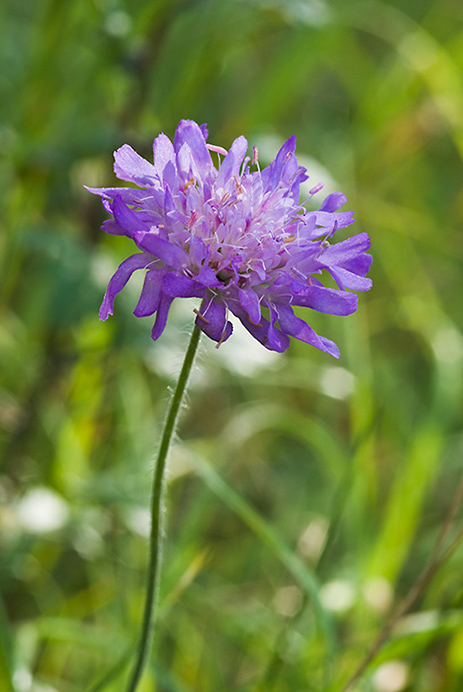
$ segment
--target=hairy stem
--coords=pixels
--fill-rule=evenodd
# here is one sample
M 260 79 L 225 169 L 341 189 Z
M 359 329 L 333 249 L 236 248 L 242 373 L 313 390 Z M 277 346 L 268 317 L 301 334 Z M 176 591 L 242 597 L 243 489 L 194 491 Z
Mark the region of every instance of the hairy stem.
M 175 429 L 180 407 L 182 402 L 200 339 L 200 328 L 195 324 L 193 330 L 176 387 L 170 403 L 162 434 L 154 471 L 151 502 L 151 517 L 150 554 L 146 588 L 146 597 L 141 635 L 137 653 L 137 659 L 126 692 L 135 692 L 147 660 L 150 649 L 154 627 L 162 552 L 163 526 L 163 498 L 165 467 L 169 449 Z

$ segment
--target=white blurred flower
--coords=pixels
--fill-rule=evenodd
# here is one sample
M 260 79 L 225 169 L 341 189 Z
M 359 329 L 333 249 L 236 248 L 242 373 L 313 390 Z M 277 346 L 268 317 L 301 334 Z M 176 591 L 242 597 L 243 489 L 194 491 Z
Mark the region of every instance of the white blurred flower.
M 323 517 L 317 517 L 310 522 L 299 538 L 298 543 L 298 549 L 301 555 L 307 559 L 316 561 L 323 550 L 326 540 L 329 526 L 328 520 Z
M 127 510 L 124 514 L 124 519 L 127 526 L 130 530 L 142 537 L 146 538 L 150 536 L 151 518 L 149 510 L 144 508 L 139 507 Z
M 338 399 L 346 399 L 353 391 L 355 379 L 351 373 L 342 367 L 334 366 L 332 367 L 327 367 L 322 370 L 320 378 L 320 387 L 322 392 L 328 396 Z
M 408 664 L 399 660 L 392 660 L 379 666 L 372 677 L 373 689 L 377 692 L 400 692 L 408 686 L 410 670 Z
M 383 612 L 388 609 L 392 602 L 394 594 L 391 584 L 384 577 L 373 577 L 367 581 L 363 589 L 363 595 L 366 602 L 375 610 L 379 612 Z
M 278 589 L 273 599 L 273 605 L 277 613 L 285 617 L 293 617 L 297 614 L 301 607 L 302 601 L 302 593 L 300 588 L 295 585 L 290 585 Z
M 62 497 L 50 489 L 45 487 L 37 487 L 28 491 L 17 504 L 15 513 L 18 525 L 25 531 L 35 534 L 41 534 L 51 532 L 60 529 L 67 523 L 69 516 L 69 510 L 68 505 Z
M 347 611 L 354 605 L 356 598 L 355 590 L 352 584 L 345 580 L 334 580 L 323 585 L 320 591 L 320 595 L 322 602 L 327 609 L 338 613 L 342 613 Z

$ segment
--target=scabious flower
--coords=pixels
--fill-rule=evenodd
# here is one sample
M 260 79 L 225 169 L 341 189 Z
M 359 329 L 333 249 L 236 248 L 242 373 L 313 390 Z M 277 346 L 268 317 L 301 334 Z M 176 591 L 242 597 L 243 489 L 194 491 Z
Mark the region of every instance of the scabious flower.
M 368 290 L 372 281 L 365 277 L 371 263 L 371 256 L 365 252 L 370 244 L 368 234 L 361 233 L 333 245 L 331 241 L 335 231 L 354 222 L 352 211 L 337 211 L 347 200 L 341 192 L 327 195 L 318 211 L 308 211 L 300 202 L 300 183 L 308 178 L 306 169 L 298 165 L 295 153 L 296 137 L 290 137 L 267 168 L 259 170 L 256 147 L 251 160 L 247 155 L 247 141 L 243 136 L 236 138 L 229 151 L 207 143 L 207 129 L 190 120 L 182 120 L 176 130 L 173 144 L 165 134 L 160 134 L 153 142 L 154 164 L 149 163 L 126 144 L 115 152 L 114 172 L 118 178 L 135 184 L 139 187 L 87 188 L 102 197 L 103 205 L 114 217 L 103 222 L 102 229 L 111 234 L 124 235 L 133 240 L 139 251 L 123 261 L 111 279 L 100 310 L 100 319 L 105 320 L 113 311 L 114 300 L 136 270 L 145 270 L 144 284 L 134 314 L 139 317 L 157 314 L 151 336 L 155 341 L 163 332 L 171 303 L 177 297 L 195 297 L 201 299 L 195 322 L 201 330 L 219 345 L 230 337 L 233 327 L 227 316 L 232 312 L 250 333 L 269 350 L 282 352 L 288 348 L 291 335 L 337 357 L 339 353 L 336 343 L 319 335 L 292 310 L 297 305 L 325 313 L 347 316 L 357 309 L 357 296 L 349 290 Z M 320 279 L 325 269 L 338 288 L 324 286 Z M 220 162 L 217 168 L 211 156 L 211 150 Z M 311 190 L 312 195 L 322 187 L 318 185 Z

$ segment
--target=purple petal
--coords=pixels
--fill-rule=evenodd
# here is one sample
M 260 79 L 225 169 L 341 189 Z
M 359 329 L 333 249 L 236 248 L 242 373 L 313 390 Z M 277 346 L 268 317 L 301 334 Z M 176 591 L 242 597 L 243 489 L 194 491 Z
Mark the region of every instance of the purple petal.
M 174 272 L 170 272 L 165 275 L 164 282 L 164 292 L 172 297 L 196 297 L 200 298 L 205 296 L 206 292 L 206 288 L 194 280 L 182 275 L 179 275 Z
M 144 253 L 140 253 L 131 256 L 122 262 L 110 280 L 99 313 L 100 320 L 106 320 L 108 316 L 113 314 L 113 309 L 115 296 L 124 288 L 134 271 L 144 268 L 149 264 L 150 258 Z
M 337 358 L 339 357 L 339 350 L 334 342 L 324 337 L 320 337 L 308 324 L 294 314 L 291 307 L 287 306 L 277 306 L 278 319 L 281 329 L 286 333 L 315 347 L 332 355 Z
M 343 263 L 342 265 L 344 269 L 364 277 L 369 270 L 373 259 L 371 255 L 365 252 L 356 257 Z
M 218 279 L 213 269 L 205 264 L 201 264 L 199 270 L 199 272 L 195 275 L 195 279 L 202 284 L 207 287 L 212 288 L 218 288 L 223 286 L 223 282 Z
M 195 322 L 205 334 L 215 341 L 221 343 L 228 339 L 233 330 L 232 324 L 227 321 L 227 312 L 225 304 L 221 299 L 215 299 L 204 300 L 201 305 L 200 310 Z
M 114 219 L 108 219 L 103 222 L 101 227 L 103 231 L 109 234 L 120 235 L 125 235 L 125 230 L 120 227 Z
M 199 266 L 206 258 L 207 251 L 206 246 L 202 239 L 196 236 L 191 236 L 189 244 L 189 255 L 192 262 L 195 266 Z
M 349 315 L 356 311 L 357 307 L 358 299 L 355 294 L 319 286 L 311 286 L 302 290 L 294 289 L 292 303 L 296 305 L 308 307 L 323 313 L 339 315 Z
M 117 196 L 121 198 L 126 204 L 141 206 L 143 196 L 146 195 L 146 192 L 136 188 L 111 187 L 105 188 L 92 188 L 84 186 L 88 191 L 104 198 L 112 200 Z
M 372 258 L 370 254 L 364 252 L 360 254 L 342 262 L 342 264 L 328 267 L 328 270 L 340 288 L 347 288 L 353 290 L 369 290 L 372 285 L 372 280 L 364 276 L 368 271 L 372 262 Z
M 238 289 L 239 297 L 241 305 L 248 314 L 250 319 L 254 324 L 258 324 L 261 317 L 261 313 L 259 299 L 256 293 L 251 287 L 247 289 Z
M 164 203 L 164 214 L 165 220 L 169 225 L 171 230 L 178 231 L 184 228 L 188 223 L 188 218 L 177 204 L 171 191 L 170 186 L 166 184 L 165 188 Z
M 262 173 L 262 177 L 266 190 L 275 189 L 278 185 L 283 175 L 284 169 L 289 159 L 293 157 L 296 145 L 296 137 L 293 135 L 286 141 L 280 149 L 275 159 Z
M 233 143 L 224 159 L 223 159 L 215 185 L 218 188 L 224 187 L 227 182 L 235 175 L 239 175 L 241 165 L 247 150 L 248 144 L 246 140 L 242 135 L 233 142 Z
M 164 183 L 168 185 L 171 189 L 175 189 L 179 187 L 180 183 L 179 182 L 178 174 L 176 164 L 175 162 L 171 162 L 169 161 L 166 165 L 163 170 L 163 179 Z
M 275 350 L 270 348 L 269 349 L 268 338 L 269 321 L 262 316 L 259 324 L 255 324 L 250 321 L 248 313 L 243 309 L 239 303 L 232 301 L 229 306 L 232 313 L 237 317 L 238 317 L 243 325 L 255 339 L 270 350 Z
M 212 161 L 204 139 L 203 133 L 197 123 L 191 120 L 181 120 L 176 130 L 174 141 L 174 147 L 177 154 L 177 160 L 179 164 L 179 168 L 187 175 L 190 173 L 188 164 L 191 164 L 191 172 L 195 175 L 201 177 L 202 172 L 212 167 Z
M 114 199 L 111 205 L 111 209 L 116 222 L 124 232 L 125 235 L 132 238 L 139 232 L 145 230 L 145 225 L 137 214 L 126 206 L 126 204 L 122 201 L 121 197 L 117 196 Z
M 189 181 L 194 174 L 194 164 L 192 156 L 191 151 L 187 143 L 183 143 L 177 152 L 177 167 L 182 183 L 182 185 Z
M 133 314 L 138 317 L 150 316 L 156 312 L 159 306 L 163 281 L 163 270 L 159 271 L 149 271 L 146 273 L 142 290 L 139 300 Z
M 333 267 L 327 269 L 341 290 L 345 289 L 366 291 L 370 289 L 372 285 L 372 280 L 368 278 L 360 276 L 347 270 L 340 266 Z
M 102 197 L 102 203 L 104 208 L 108 213 L 112 214 L 112 209 L 111 204 L 112 206 L 112 201 L 106 198 Z
M 361 233 L 356 235 L 329 247 L 323 252 L 322 259 L 323 262 L 340 264 L 357 257 L 361 253 L 367 250 L 370 246 L 370 239 L 367 233 Z
M 344 194 L 339 192 L 335 192 L 328 195 L 323 202 L 320 207 L 319 211 L 330 212 L 334 212 L 346 203 L 347 199 Z
M 317 226 L 321 227 L 313 237 L 323 235 L 327 232 L 333 232 L 333 230 L 345 227 L 355 222 L 352 211 L 340 212 L 336 212 L 316 211 L 309 214 L 315 216 Z
M 207 141 L 208 135 L 208 131 L 207 126 L 205 123 L 200 126 L 200 128 L 201 132 L 205 141 Z
M 154 341 L 158 339 L 161 335 L 166 325 L 168 314 L 173 298 L 169 296 L 162 292 L 161 297 L 156 315 L 156 319 L 151 333 L 151 337 Z
M 124 180 L 131 181 L 143 187 L 155 184 L 157 180 L 156 168 L 133 150 L 128 144 L 125 144 L 114 152 L 114 171 L 117 177 Z
M 169 138 L 162 132 L 159 136 L 154 139 L 153 144 L 153 153 L 154 167 L 162 180 L 164 170 L 167 164 L 170 163 L 175 167 L 175 153 L 173 145 Z
M 294 201 L 295 204 L 298 204 L 300 195 L 300 187 L 301 183 L 308 179 L 309 177 L 305 168 L 297 165 L 297 162 L 294 156 L 295 170 L 296 171 L 292 177 L 293 181 L 291 185 L 291 181 L 288 181 L 291 186 L 291 190 L 290 195 Z
M 141 232 L 134 235 L 134 240 L 140 248 L 148 252 L 154 256 L 160 259 L 168 265 L 177 269 L 180 269 L 188 264 L 188 256 L 186 252 L 177 245 L 163 239 L 153 233 L 145 233 Z
M 290 340 L 284 327 L 280 324 L 281 330 L 276 327 L 275 323 L 278 317 L 278 314 L 274 307 L 271 303 L 267 302 L 270 312 L 270 322 L 268 330 L 268 343 L 264 344 L 268 349 L 282 352 L 288 348 L 290 344 Z

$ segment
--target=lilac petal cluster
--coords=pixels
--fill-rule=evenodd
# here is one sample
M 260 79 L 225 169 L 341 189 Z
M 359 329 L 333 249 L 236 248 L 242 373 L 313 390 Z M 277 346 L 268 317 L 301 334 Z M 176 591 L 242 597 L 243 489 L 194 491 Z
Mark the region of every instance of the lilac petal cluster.
M 242 135 L 234 141 L 229 151 L 207 143 L 207 129 L 190 120 L 183 120 L 178 124 L 173 144 L 165 134 L 160 134 L 153 142 L 154 163 L 149 163 L 126 144 L 115 152 L 114 170 L 117 177 L 138 187 L 86 188 L 102 197 L 103 204 L 112 217 L 104 222 L 102 228 L 110 234 L 125 235 L 134 241 L 138 251 L 124 260 L 110 280 L 100 311 L 100 319 L 104 320 L 113 313 L 114 300 L 136 270 L 145 271 L 143 287 L 133 314 L 139 317 L 156 315 L 151 337 L 156 341 L 164 330 L 172 301 L 179 297 L 197 297 L 200 301 L 195 322 L 204 333 L 219 345 L 231 336 L 233 327 L 228 318 L 232 312 L 251 334 L 269 350 L 283 352 L 289 347 L 291 335 L 338 358 L 339 352 L 335 343 L 317 333 L 293 311 L 294 307 L 301 306 L 324 313 L 348 316 L 357 309 L 357 296 L 350 291 L 369 290 L 372 281 L 365 277 L 371 263 L 369 235 L 361 233 L 335 244 L 331 242 L 334 232 L 354 222 L 352 211 L 338 211 L 347 199 L 341 192 L 328 195 L 317 211 L 308 211 L 300 202 L 300 185 L 307 177 L 306 169 L 298 164 L 295 154 L 296 137 L 290 137 L 267 168 L 260 171 L 255 147 L 252 160 L 247 155 L 247 141 Z M 325 286 L 319 278 L 330 275 L 336 288 Z

